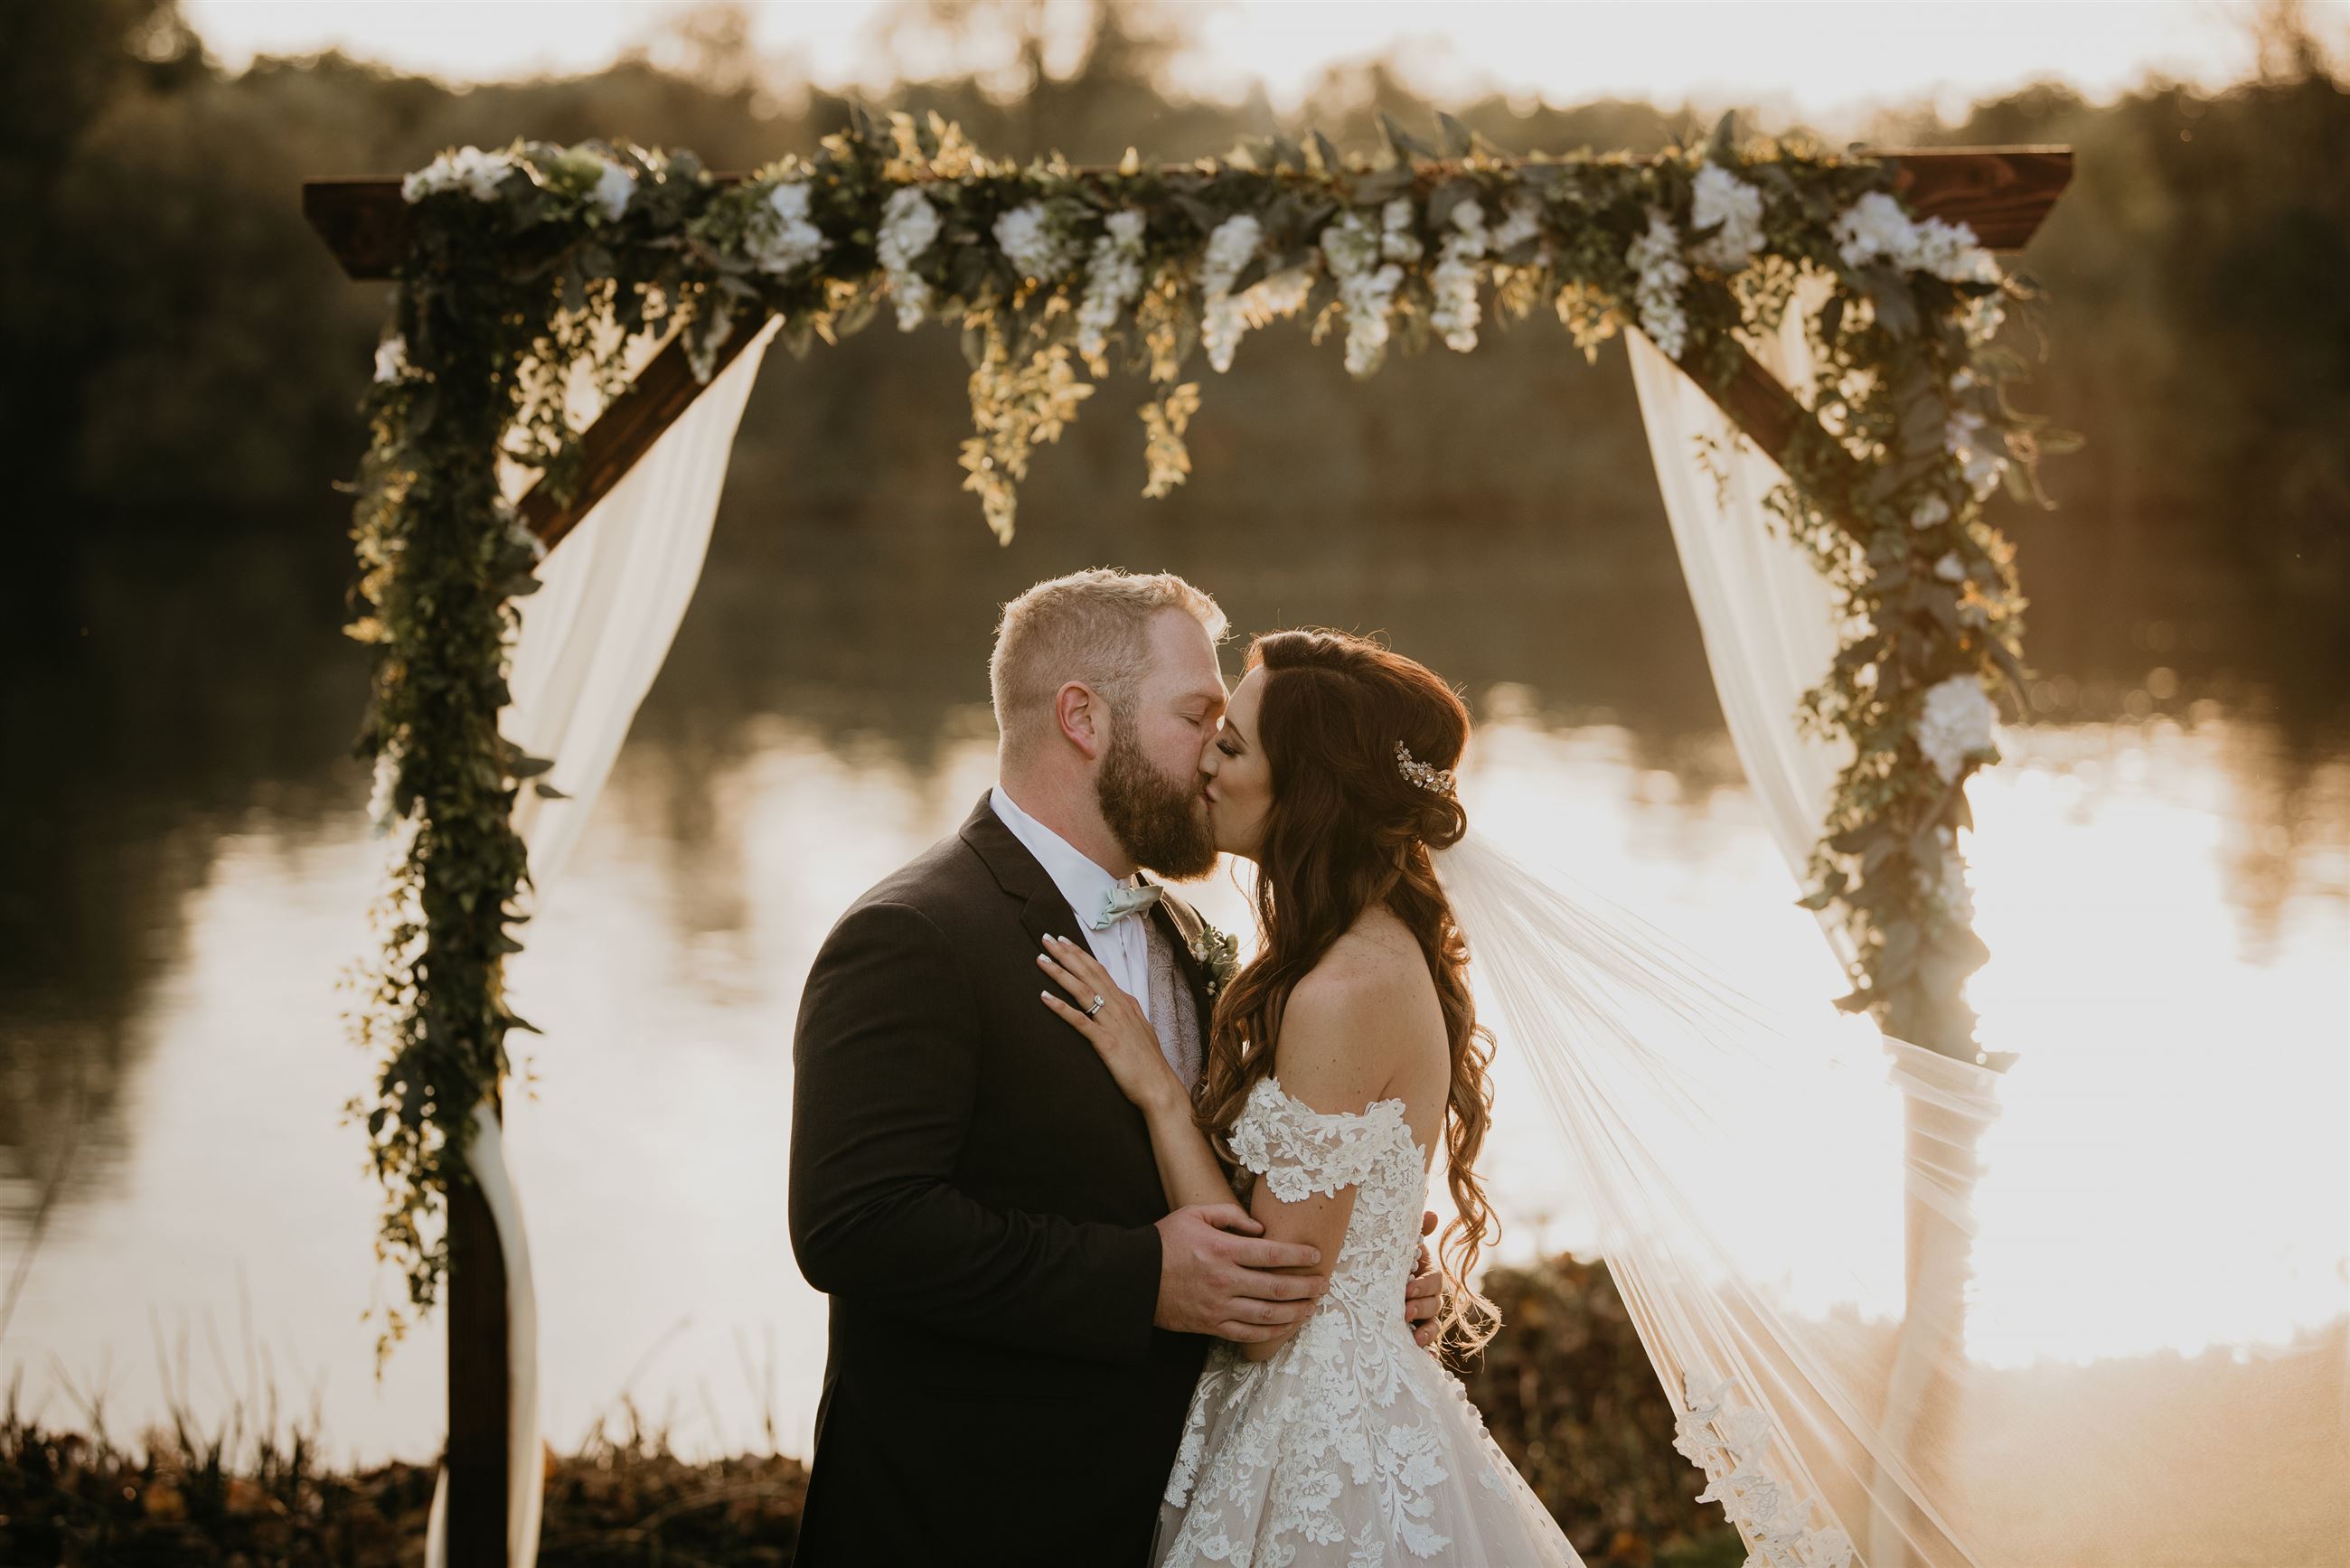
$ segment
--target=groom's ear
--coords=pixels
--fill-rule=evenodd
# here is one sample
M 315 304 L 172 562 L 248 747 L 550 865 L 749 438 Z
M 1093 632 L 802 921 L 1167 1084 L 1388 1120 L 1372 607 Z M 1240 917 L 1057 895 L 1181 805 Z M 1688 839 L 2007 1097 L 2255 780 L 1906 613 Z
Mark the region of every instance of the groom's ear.
M 1066 682 L 1055 695 L 1055 721 L 1061 734 L 1089 760 L 1097 760 L 1107 743 L 1108 713 L 1099 695 L 1082 681 Z

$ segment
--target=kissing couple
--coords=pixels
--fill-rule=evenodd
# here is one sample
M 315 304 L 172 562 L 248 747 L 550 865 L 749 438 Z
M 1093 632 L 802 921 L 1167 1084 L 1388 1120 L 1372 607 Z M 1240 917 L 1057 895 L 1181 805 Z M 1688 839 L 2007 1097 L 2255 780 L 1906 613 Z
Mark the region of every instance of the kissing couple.
M 828 1353 L 796 1561 L 800 1568 L 980 1564 L 1579 1565 L 1561 1530 L 1498 1448 L 1439 1352 L 1474 1350 L 1499 1326 L 1470 1276 L 1495 1226 L 1474 1165 L 1489 1122 L 1491 1035 L 1477 1024 L 1463 937 L 1431 860 L 1467 828 L 1452 780 L 1469 735 L 1466 706 L 1435 673 L 1373 642 L 1330 631 L 1274 631 L 1252 641 L 1239 685 L 1226 689 L 1216 651 L 1227 623 L 1212 598 L 1178 576 L 1093 569 L 1041 583 L 1004 606 L 989 665 L 1000 774 L 958 831 L 862 895 L 830 930 L 806 979 L 795 1032 L 788 1224 L 800 1270 L 829 1300 Z M 1249 961 L 1161 883 L 1201 878 L 1226 854 L 1255 864 L 1255 940 Z M 1428 1173 L 1440 1146 L 1456 1215 L 1429 1257 Z

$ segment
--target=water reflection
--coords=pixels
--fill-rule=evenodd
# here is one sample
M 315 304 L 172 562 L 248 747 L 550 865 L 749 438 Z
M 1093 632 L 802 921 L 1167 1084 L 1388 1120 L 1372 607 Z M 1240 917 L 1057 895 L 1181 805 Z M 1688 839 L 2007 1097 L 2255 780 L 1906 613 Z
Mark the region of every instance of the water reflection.
M 821 1306 L 792 1268 L 783 1220 L 790 1028 L 799 979 L 832 916 L 873 879 L 960 820 L 991 775 L 983 654 L 995 604 L 1036 577 L 1096 560 L 1174 567 L 1215 588 L 1243 628 L 1314 620 L 1387 632 L 1468 691 L 1486 728 L 1465 785 L 1482 819 L 1540 845 L 1740 964 L 1756 990 L 1817 1004 L 1839 981 L 1739 778 L 1660 519 L 1594 529 L 1503 508 L 1413 534 L 1383 512 L 1357 530 L 1277 529 L 1227 491 L 1092 510 L 1038 500 L 1019 548 L 999 551 L 951 502 L 895 527 L 888 497 L 812 503 L 781 526 L 764 447 L 749 441 L 705 583 L 573 865 L 531 931 L 515 1000 L 549 1034 L 518 1042 L 537 1079 L 510 1112 L 540 1288 L 549 1438 L 566 1444 L 624 1394 L 672 1420 L 688 1453 L 752 1445 L 770 1407 L 785 1448 L 804 1447 L 820 1350 Z M 381 847 L 361 826 L 362 773 L 348 757 L 365 658 L 336 635 L 343 563 L 331 524 L 309 545 L 196 544 L 52 563 L 54 593 L 14 589 L 0 712 L 12 765 L 0 771 L 0 1289 L 31 1258 L 0 1360 L 55 1419 L 96 1397 L 122 1433 L 161 1407 L 160 1357 L 186 1339 L 191 1400 L 213 1412 L 271 1382 L 297 1407 L 316 1395 L 339 1452 L 424 1455 L 439 1440 L 442 1358 L 436 1329 L 402 1349 L 380 1389 L 369 1379 L 374 1196 L 339 1107 L 368 1074 L 345 1040 L 333 980 L 359 949 Z M 2274 1324 L 2309 1321 L 2342 1294 L 2331 1261 L 2276 1255 L 2312 1216 L 2202 1213 L 2198 1174 L 2230 1161 L 2338 1206 L 2350 960 L 2350 746 L 2303 684 L 2255 681 L 2175 629 L 2156 647 L 2084 595 L 2043 650 L 2047 711 L 1975 790 L 1980 926 L 1995 956 L 1972 988 L 1987 1043 L 2020 1052 L 2046 1096 L 2000 1136 L 2046 1147 L 2095 1106 L 2113 1067 L 2212 1079 L 2197 1127 L 2140 1125 L 2132 1135 L 2194 1153 L 2155 1202 L 2207 1276 L 2273 1279 Z M 1975 1354 L 2001 1364 L 2192 1344 L 2213 1328 L 2194 1290 L 2106 1269 L 2147 1238 L 2057 1245 L 2006 1215 L 2017 1255 L 1988 1258 Z M 1540 1108 L 1519 1094 L 1505 1102 L 1492 1170 L 1513 1257 L 1581 1240 L 1582 1221 L 1545 1164 Z M 2000 1295 L 1999 1279 L 2060 1281 L 2067 1321 L 2097 1303 L 2099 1343 L 2064 1344 L 2028 1295 Z M 1247 419 L 1205 434 L 1244 467 L 1250 442 L 1298 437 L 1235 382 Z M 1244 924 L 1238 888 L 1217 879 L 1201 896 L 1219 924 Z

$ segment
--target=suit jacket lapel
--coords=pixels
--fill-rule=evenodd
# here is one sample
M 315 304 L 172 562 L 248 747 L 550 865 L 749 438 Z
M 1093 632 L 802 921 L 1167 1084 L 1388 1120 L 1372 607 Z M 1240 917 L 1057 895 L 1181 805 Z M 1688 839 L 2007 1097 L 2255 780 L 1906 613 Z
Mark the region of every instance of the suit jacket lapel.
M 1049 934 L 1083 941 L 1080 919 L 1045 869 L 994 813 L 988 796 L 983 794 L 958 833 L 960 837 L 977 853 L 1005 894 L 1023 900 L 1021 923 L 1043 950 L 1043 939 Z
M 988 795 L 983 794 L 959 831 L 959 836 L 977 853 L 1005 894 L 1022 900 L 1021 923 L 1043 950 L 1043 939 L 1049 934 L 1085 941 L 1080 919 L 1046 870 L 994 813 Z M 1161 883 L 1161 898 L 1149 914 L 1172 946 L 1178 968 L 1192 992 L 1203 1041 L 1212 1007 L 1205 970 L 1192 951 L 1192 944 L 1203 929 L 1204 921 Z

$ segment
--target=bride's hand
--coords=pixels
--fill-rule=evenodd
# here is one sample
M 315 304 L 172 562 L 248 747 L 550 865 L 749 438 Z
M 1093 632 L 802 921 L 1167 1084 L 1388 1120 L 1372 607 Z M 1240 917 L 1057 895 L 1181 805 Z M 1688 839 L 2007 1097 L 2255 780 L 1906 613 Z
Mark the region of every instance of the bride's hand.
M 1079 1032 L 1094 1046 L 1127 1098 L 1150 1114 L 1180 1109 L 1189 1116 L 1189 1096 L 1163 1054 L 1159 1036 L 1135 999 L 1117 986 L 1102 965 L 1083 944 L 1049 935 L 1038 961 L 1044 971 L 1076 1000 L 1076 1006 L 1048 991 L 1041 994 L 1045 1004 Z M 1104 1003 L 1089 1017 L 1086 1011 L 1098 996 Z

